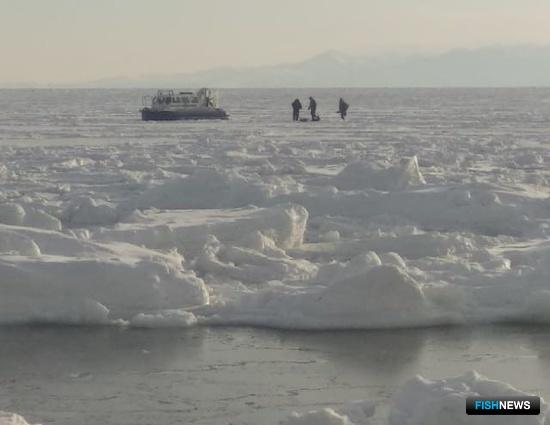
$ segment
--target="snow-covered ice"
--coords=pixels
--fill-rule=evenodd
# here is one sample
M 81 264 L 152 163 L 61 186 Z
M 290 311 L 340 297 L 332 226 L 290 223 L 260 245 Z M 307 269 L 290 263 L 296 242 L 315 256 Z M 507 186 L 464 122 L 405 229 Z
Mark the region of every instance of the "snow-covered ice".
M 30 425 L 23 417 L 17 414 L 12 413 L 8 412 L 0 411 L 0 425 Z
M 352 107 L 345 123 L 327 106 L 341 95 L 339 90 L 321 92 L 318 97 L 322 119 L 318 124 L 290 122 L 287 100 L 296 97 L 294 91 L 230 91 L 222 94 L 231 117 L 227 122 L 143 123 L 136 112 L 141 92 L 88 90 L 1 91 L 0 131 L 0 324 L 47 324 L 100 325 L 115 331 L 145 332 L 150 327 L 212 332 L 208 326 L 241 325 L 272 328 L 325 330 L 399 328 L 506 323 L 550 325 L 550 182 L 548 143 L 550 108 L 547 90 L 424 90 L 343 90 Z M 414 378 L 392 394 L 391 402 L 381 405 L 375 400 L 333 404 L 317 400 L 287 417 L 284 425 L 395 425 L 476 424 L 543 425 L 548 421 L 547 404 L 541 416 L 529 418 L 464 418 L 464 398 L 469 395 L 525 394 L 507 385 L 472 372 L 451 379 Z M 0 412 L 0 424 L 27 424 L 21 416 Z M 280 399 L 279 412 L 291 411 L 293 389 Z M 204 365 L 196 363 L 183 373 L 204 375 Z M 20 383 L 4 380 L 0 385 L 21 390 Z M 346 369 L 338 367 L 330 378 L 338 380 Z M 216 358 L 207 366 L 213 370 L 224 362 Z M 42 422 L 38 406 L 29 418 Z M 220 386 L 219 399 L 226 400 L 225 387 Z M 374 352 L 376 359 L 393 351 Z M 311 358 L 297 358 L 301 367 Z
M 112 96 L 104 107 L 108 112 L 81 121 L 78 111 L 61 111 L 57 120 L 42 116 L 41 110 L 31 110 L 26 118 L 13 113 L 3 125 L 0 159 L 0 323 L 121 324 L 139 326 L 186 326 L 216 324 L 237 324 L 304 329 L 409 327 L 439 324 L 550 321 L 550 250 L 546 241 L 550 233 L 550 210 L 545 123 L 534 116 L 517 123 L 512 112 L 475 124 L 477 94 L 468 92 L 459 107 L 438 92 L 400 93 L 404 102 L 419 102 L 413 112 L 394 103 L 392 114 L 383 108 L 394 100 L 381 96 L 369 107 L 357 92 L 352 99 L 357 107 L 347 123 L 328 115 L 315 126 L 290 123 L 276 93 L 271 113 L 239 108 L 227 123 L 143 123 L 129 106 Z M 45 101 L 80 105 L 72 92 L 41 93 Z M 539 98 L 527 90 L 515 107 L 530 112 Z M 510 105 L 507 91 L 490 93 L 496 105 Z M 99 91 L 79 92 L 91 102 L 104 101 Z M 429 116 L 429 102 L 438 102 L 445 115 Z M 235 106 L 242 93 L 227 94 Z M 30 126 L 29 117 L 40 117 Z
M 467 416 L 465 412 L 466 398 L 470 396 L 491 397 L 510 397 L 530 395 L 503 382 L 491 380 L 473 371 L 467 373 L 462 376 L 439 380 L 431 380 L 418 376 L 410 380 L 393 396 L 388 417 L 386 418 L 374 417 L 376 408 L 374 403 L 367 401 L 357 401 L 349 403 L 340 408 L 335 409 L 328 407 L 323 409 L 300 413 L 294 411 L 281 425 L 425 425 L 458 424 L 479 425 L 485 424 L 498 425 L 544 425 L 548 423 L 548 406 L 545 401 L 541 399 L 540 415 L 534 416 Z

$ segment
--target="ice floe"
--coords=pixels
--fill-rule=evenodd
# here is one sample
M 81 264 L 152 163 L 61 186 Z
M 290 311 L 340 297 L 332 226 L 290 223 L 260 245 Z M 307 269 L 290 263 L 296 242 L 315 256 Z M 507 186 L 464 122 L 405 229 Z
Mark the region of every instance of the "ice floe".
M 31 425 L 21 416 L 17 414 L 6 412 L 4 411 L 0 411 L 0 425 Z
M 470 396 L 477 396 L 491 398 L 502 396 L 508 397 L 523 396 L 528 394 L 500 381 L 491 380 L 475 372 L 468 372 L 462 376 L 438 380 L 431 380 L 418 376 L 406 383 L 392 398 L 388 416 L 380 415 L 375 415 L 376 407 L 374 403 L 366 401 L 356 401 L 337 408 L 327 408 L 305 412 L 294 412 L 281 424 L 286 425 L 432 425 L 451 424 L 455 425 L 464 424 L 480 425 L 484 424 L 505 425 L 544 425 L 548 423 L 548 405 L 541 399 L 541 414 L 537 416 L 467 416 L 465 410 L 466 398 Z
M 173 140 L 151 145 L 135 141 L 126 144 L 73 146 L 11 146 L 1 152 L 0 233 L 0 286 L 2 293 L 0 316 L 1 323 L 91 323 L 143 326 L 185 326 L 227 324 L 317 329 L 367 328 L 503 322 L 549 322 L 550 290 L 550 250 L 546 241 L 550 233 L 550 207 L 544 166 L 549 161 L 543 149 L 494 140 L 479 144 L 471 139 L 461 139 L 444 151 L 435 143 L 404 143 L 382 144 L 333 138 L 285 140 L 260 133 L 231 138 L 201 137 L 183 142 Z

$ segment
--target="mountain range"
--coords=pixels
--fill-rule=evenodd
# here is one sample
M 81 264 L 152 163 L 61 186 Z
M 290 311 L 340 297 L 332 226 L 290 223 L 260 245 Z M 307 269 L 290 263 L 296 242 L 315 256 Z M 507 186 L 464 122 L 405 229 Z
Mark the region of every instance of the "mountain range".
M 390 54 L 378 56 L 352 56 L 336 51 L 329 51 L 300 62 L 270 66 L 239 68 L 226 67 L 191 73 L 173 73 L 146 75 L 135 78 L 122 77 L 98 80 L 69 86 L 108 88 L 142 88 L 181 87 L 190 88 L 206 86 L 223 88 L 337 87 L 495 87 L 550 86 L 550 46 L 521 45 L 517 46 L 495 46 L 472 49 L 457 49 L 437 54 Z

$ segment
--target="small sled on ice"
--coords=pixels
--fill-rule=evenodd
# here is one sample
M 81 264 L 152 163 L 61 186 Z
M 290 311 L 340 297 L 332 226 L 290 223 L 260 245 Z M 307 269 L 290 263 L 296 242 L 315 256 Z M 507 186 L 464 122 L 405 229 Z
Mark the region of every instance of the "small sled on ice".
M 304 118 L 300 118 L 299 121 L 302 122 L 311 122 L 309 121 L 315 122 L 320 121 L 320 119 L 319 115 L 315 115 L 312 119 Z

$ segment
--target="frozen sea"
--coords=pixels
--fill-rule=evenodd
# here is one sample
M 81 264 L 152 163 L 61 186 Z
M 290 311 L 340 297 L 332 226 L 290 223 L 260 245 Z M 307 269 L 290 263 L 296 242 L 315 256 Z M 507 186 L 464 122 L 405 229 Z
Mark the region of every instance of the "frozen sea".
M 527 391 L 550 397 L 550 344 L 548 328 L 499 326 L 474 328 L 444 328 L 382 331 L 294 332 L 245 328 L 198 328 L 187 330 L 125 330 L 105 328 L 29 327 L 0 329 L 0 362 L 1 409 L 20 412 L 31 422 L 74 425 L 97 423 L 122 424 L 276 424 L 293 410 L 302 411 L 329 406 L 337 407 L 350 400 L 369 399 L 380 403 L 380 417 L 384 414 L 384 406 L 397 389 L 416 374 L 437 378 L 462 374 L 466 370 L 475 369 L 484 374 L 508 382 Z
M 436 425 L 442 418 L 413 408 L 415 403 L 445 400 L 448 425 L 492 423 L 463 420 L 463 404 L 447 401 L 481 393 L 492 384 L 496 391 L 519 391 L 550 398 L 550 168 L 550 89 L 471 89 L 366 89 L 220 90 L 221 105 L 231 115 L 228 121 L 154 123 L 140 121 L 141 96 L 155 93 L 151 90 L 0 90 L 0 410 L 21 413 L 29 423 L 72 425 L 99 423 L 126 424 L 276 424 L 298 411 L 285 425 Z M 292 123 L 290 103 L 298 96 L 305 106 L 310 95 L 317 99 L 321 122 Z M 351 105 L 346 122 L 335 113 L 340 96 Z M 348 409 L 351 400 L 365 400 L 359 417 Z M 545 424 L 545 410 L 537 422 L 498 422 L 507 425 Z M 486 377 L 466 374 L 473 369 Z

